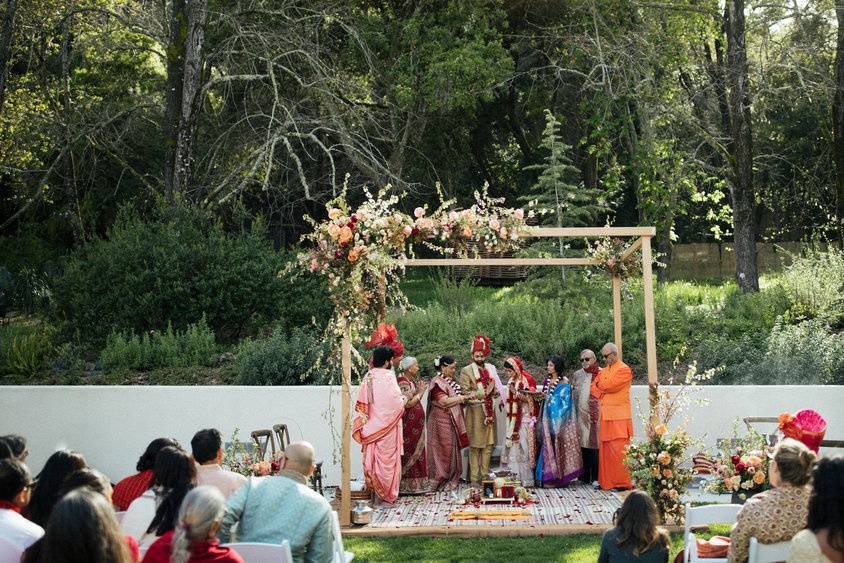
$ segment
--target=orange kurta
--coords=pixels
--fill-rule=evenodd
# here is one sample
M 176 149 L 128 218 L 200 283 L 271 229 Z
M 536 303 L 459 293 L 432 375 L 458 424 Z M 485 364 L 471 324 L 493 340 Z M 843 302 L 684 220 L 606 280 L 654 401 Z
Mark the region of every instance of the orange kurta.
M 619 360 L 611 365 L 601 370 L 589 390 L 599 401 L 600 406 L 599 417 L 599 463 L 598 480 L 602 489 L 621 488 L 633 488 L 630 475 L 624 463 L 624 450 L 633 434 L 632 421 L 632 412 L 630 400 L 630 388 L 632 380 L 632 372 L 629 366 Z

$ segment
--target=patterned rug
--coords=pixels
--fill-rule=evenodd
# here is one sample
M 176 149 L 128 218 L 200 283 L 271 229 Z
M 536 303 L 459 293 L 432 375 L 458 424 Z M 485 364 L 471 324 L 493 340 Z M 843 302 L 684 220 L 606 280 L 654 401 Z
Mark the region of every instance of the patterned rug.
M 512 511 L 512 516 L 497 519 L 493 518 L 449 519 L 453 511 L 475 509 L 471 506 L 462 505 L 462 491 L 457 493 L 438 493 L 426 495 L 401 497 L 392 505 L 385 504 L 375 507 L 369 528 L 405 528 L 435 526 L 463 526 L 518 525 L 532 526 L 541 525 L 611 525 L 613 514 L 621 506 L 621 498 L 613 493 L 593 490 L 589 485 L 574 484 L 566 488 L 554 489 L 530 489 L 536 502 L 525 507 L 516 507 L 501 505 L 482 507 L 481 510 Z

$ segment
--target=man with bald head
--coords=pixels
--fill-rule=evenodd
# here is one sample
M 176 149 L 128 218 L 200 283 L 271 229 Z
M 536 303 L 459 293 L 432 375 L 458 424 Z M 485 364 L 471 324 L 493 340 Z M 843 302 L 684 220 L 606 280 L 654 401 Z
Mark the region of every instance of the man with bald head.
M 633 434 L 630 389 L 632 378 L 632 370 L 618 358 L 618 347 L 611 342 L 604 345 L 600 353 L 606 366 L 599 371 L 597 376 L 591 385 L 591 393 L 599 402 L 599 458 L 598 481 L 602 489 L 624 490 L 632 488 L 631 477 L 624 463 L 624 451 Z
M 221 542 L 231 542 L 231 527 L 238 522 L 236 541 L 280 544 L 285 540 L 289 541 L 295 562 L 326 562 L 332 560 L 333 536 L 331 520 L 331 508 L 327 500 L 307 486 L 307 479 L 314 471 L 315 452 L 310 442 L 292 442 L 284 451 L 279 476 L 253 477 L 228 499 L 227 508 L 219 534 Z

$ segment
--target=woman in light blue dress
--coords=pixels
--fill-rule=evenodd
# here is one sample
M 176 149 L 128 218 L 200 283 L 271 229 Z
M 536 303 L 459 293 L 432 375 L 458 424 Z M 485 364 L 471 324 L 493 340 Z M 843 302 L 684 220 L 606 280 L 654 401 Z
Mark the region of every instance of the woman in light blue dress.
M 536 486 L 551 487 L 563 487 L 582 474 L 583 468 L 575 408 L 573 407 L 572 388 L 567 379 L 562 376 L 564 365 L 562 358 L 558 356 L 553 356 L 548 360 L 547 367 L 549 374 L 543 385 L 545 396 L 537 428 L 537 444 L 540 449 L 535 472 Z

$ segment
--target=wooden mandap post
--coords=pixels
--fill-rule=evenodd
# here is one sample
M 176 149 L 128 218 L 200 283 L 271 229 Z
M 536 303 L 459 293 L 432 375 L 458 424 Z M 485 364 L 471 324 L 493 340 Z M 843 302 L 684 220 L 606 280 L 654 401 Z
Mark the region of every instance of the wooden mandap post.
M 342 402 L 341 412 L 342 430 L 341 486 L 341 498 L 339 519 L 342 526 L 350 526 L 351 493 L 350 486 L 350 448 L 351 444 L 350 395 L 351 373 L 351 328 L 347 317 L 344 321 L 344 329 L 341 347 L 342 388 L 341 392 Z
M 642 266 L 646 340 L 646 351 L 649 393 L 649 400 L 651 412 L 650 420 L 653 426 L 657 421 L 656 417 L 659 398 L 657 393 L 658 381 L 658 375 L 656 349 L 652 269 L 651 236 L 642 236 Z

